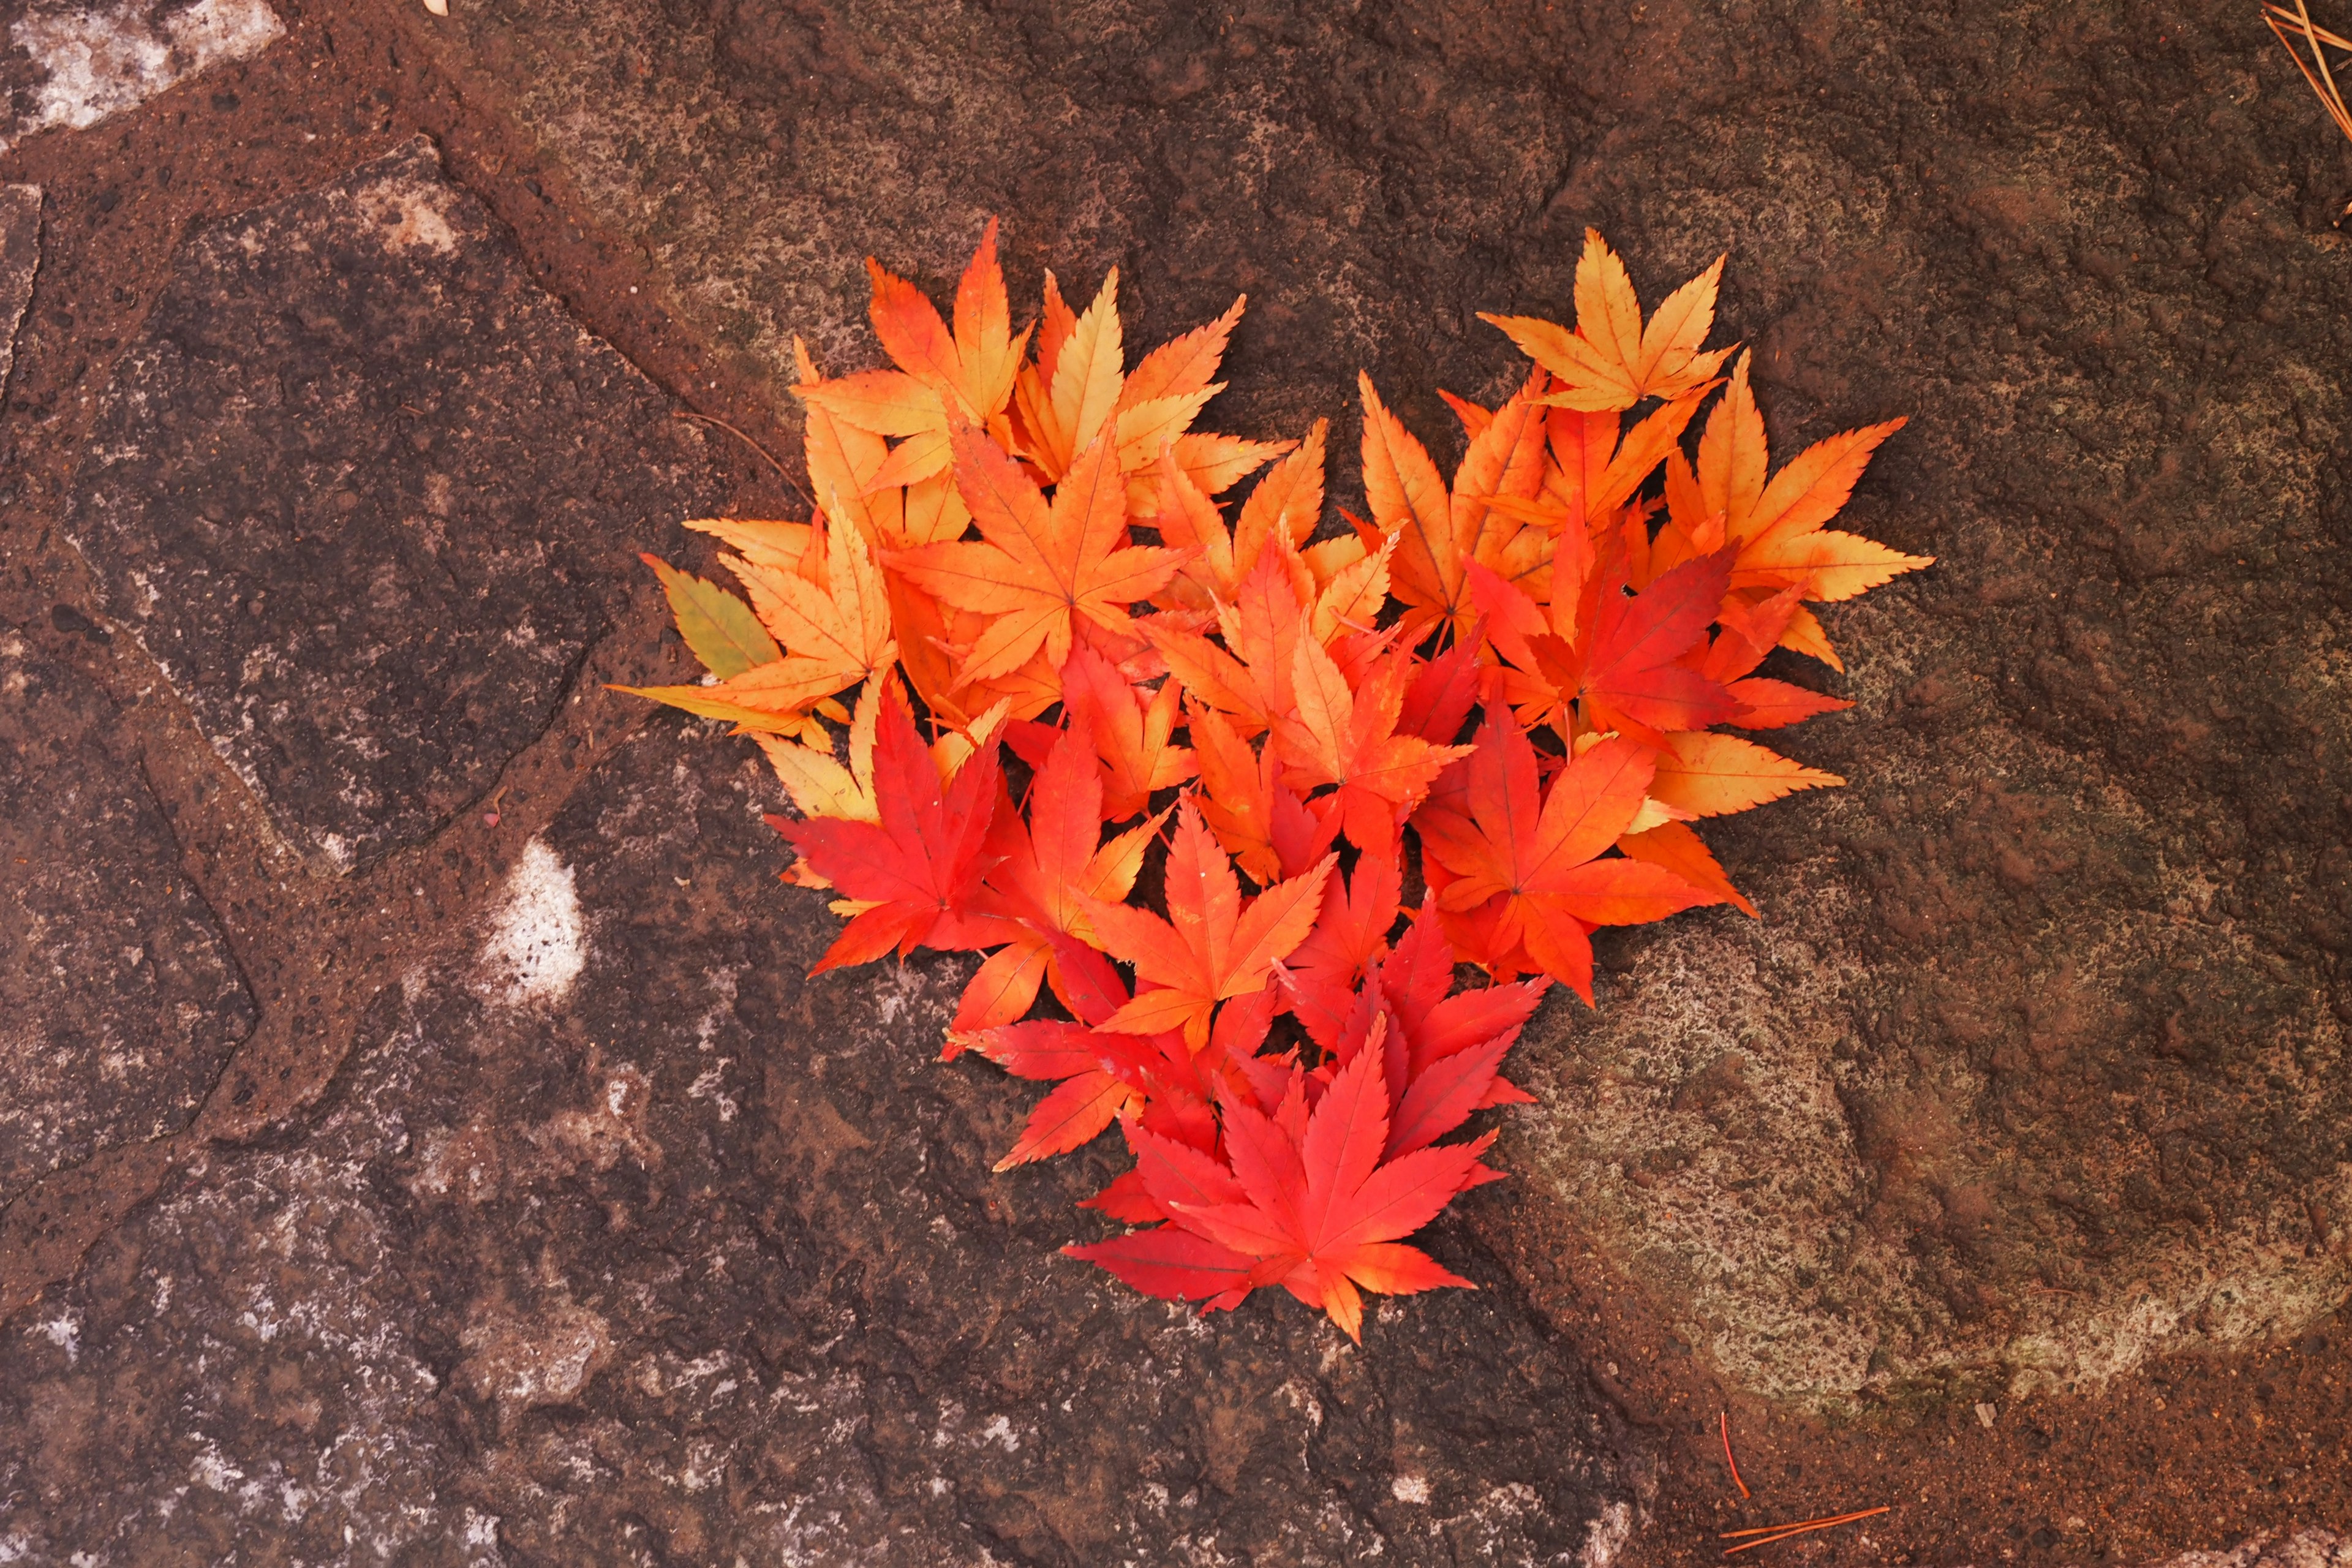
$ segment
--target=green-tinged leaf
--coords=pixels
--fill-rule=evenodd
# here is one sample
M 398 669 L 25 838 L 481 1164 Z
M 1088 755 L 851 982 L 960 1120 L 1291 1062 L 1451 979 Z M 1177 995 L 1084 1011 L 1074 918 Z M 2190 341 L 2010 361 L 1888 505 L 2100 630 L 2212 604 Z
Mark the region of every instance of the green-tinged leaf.
M 640 556 L 659 576 L 681 635 L 690 649 L 711 674 L 723 680 L 782 658 L 781 650 L 747 604 L 711 582 L 678 570 L 649 553 Z
M 811 724 L 805 713 L 763 711 L 709 695 L 712 689 L 697 686 L 634 687 L 614 685 L 607 689 L 646 698 L 701 716 L 733 722 L 744 731 L 785 735 L 800 735 Z

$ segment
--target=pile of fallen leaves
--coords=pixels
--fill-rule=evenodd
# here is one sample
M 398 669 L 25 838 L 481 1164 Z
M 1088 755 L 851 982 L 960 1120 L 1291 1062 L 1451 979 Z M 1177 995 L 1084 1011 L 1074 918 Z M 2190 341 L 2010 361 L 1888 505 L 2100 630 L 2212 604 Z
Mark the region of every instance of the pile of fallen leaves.
M 1593 234 L 1575 277 L 1576 326 L 1489 316 L 1533 362 L 1523 384 L 1495 410 L 1447 395 L 1467 446 L 1450 482 L 1363 377 L 1360 463 L 1369 516 L 1324 528 L 1327 426 L 1274 443 L 1194 430 L 1243 305 L 1128 364 L 1113 275 L 1074 313 L 1049 272 L 1035 327 L 1014 332 L 991 225 L 944 319 L 916 287 L 871 263 L 874 331 L 895 367 L 824 379 L 796 344 L 815 514 L 808 522 L 700 519 L 749 600 L 653 561 L 709 683 L 637 690 L 754 735 L 799 812 L 769 819 L 799 853 L 786 879 L 832 892 L 847 922 L 819 971 L 927 948 L 986 953 L 960 1000 L 944 1054 L 976 1051 L 1016 1077 L 1052 1084 L 999 1169 L 1077 1149 L 1117 1122 L 1135 1164 L 1087 1204 L 1131 1229 L 1069 1251 L 1150 1294 L 1225 1307 L 1277 1284 L 1358 1335 L 1363 1290 L 1398 1294 L 1465 1282 L 1403 1240 L 1491 1170 L 1492 1131 L 1446 1142 L 1479 1110 L 1528 1100 L 1500 1068 L 1551 980 L 1591 1002 L 1590 932 L 1723 902 L 1754 913 L 1690 824 L 1840 781 L 1726 730 L 1773 731 L 1849 704 L 1758 670 L 1776 647 L 1843 668 L 1808 604 L 1845 599 L 1927 563 L 1827 527 L 1893 422 L 1831 437 L 1772 472 L 1744 356 L 1706 349 L 1721 261 L 1643 319 L 1620 259 Z M 1718 390 L 1691 456 L 1682 437 Z

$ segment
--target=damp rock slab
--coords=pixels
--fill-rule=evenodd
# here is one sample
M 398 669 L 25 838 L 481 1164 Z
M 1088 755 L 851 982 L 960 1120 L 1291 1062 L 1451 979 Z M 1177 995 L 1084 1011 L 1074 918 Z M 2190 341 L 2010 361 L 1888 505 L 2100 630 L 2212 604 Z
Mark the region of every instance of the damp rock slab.
M 0 625 L 0 1205 L 47 1174 L 118 1145 L 168 1135 L 186 1126 L 231 1051 L 253 1028 L 257 1012 L 210 912 L 177 864 L 170 827 L 132 758 L 119 753 L 115 711 L 106 696 L 79 674 L 35 651 L 16 630 Z
M 56 127 L 81 129 L 135 106 L 215 65 L 255 56 L 283 35 L 284 26 L 265 0 L 122 0 L 111 5 L 54 0 L 7 0 L 0 5 L 0 34 L 9 46 L 0 55 L 0 152 L 25 137 Z
M 29 299 L 38 263 L 41 192 L 37 185 L 0 185 L 0 392 L 4 392 L 13 362 L 15 337 Z
M 717 493 L 701 436 L 675 419 L 668 397 L 539 288 L 484 207 L 445 178 L 432 144 L 421 139 L 320 190 L 201 228 L 182 246 L 169 284 L 97 410 L 68 527 L 102 584 L 107 606 L 167 672 L 212 743 L 257 793 L 288 837 L 342 870 L 422 838 L 488 786 L 505 763 L 541 729 L 617 596 L 632 550 L 665 545 L 681 517 L 709 510 Z
M 983 1062 L 933 1060 L 957 985 L 917 963 L 804 977 L 837 928 L 821 896 L 779 886 L 761 811 L 776 805 L 774 781 L 718 727 L 660 719 L 604 762 L 446 956 L 376 998 L 332 1101 L 299 1146 L 216 1152 L 100 1245 L 78 1279 L 0 1331 L 0 1474 L 10 1477 L 9 1528 L 36 1562 L 121 1542 L 165 1557 L 229 1541 L 293 1561 L 366 1561 L 944 1563 L 1607 1561 L 1633 1530 L 1636 1505 L 1615 1426 L 1503 1271 L 1441 1226 L 1438 1254 L 1484 1286 L 1382 1307 L 1358 1347 L 1278 1292 L 1209 1320 L 1138 1295 L 1055 1249 L 1110 1227 L 1072 1205 L 1110 1173 L 1110 1152 L 993 1174 L 1035 1095 Z

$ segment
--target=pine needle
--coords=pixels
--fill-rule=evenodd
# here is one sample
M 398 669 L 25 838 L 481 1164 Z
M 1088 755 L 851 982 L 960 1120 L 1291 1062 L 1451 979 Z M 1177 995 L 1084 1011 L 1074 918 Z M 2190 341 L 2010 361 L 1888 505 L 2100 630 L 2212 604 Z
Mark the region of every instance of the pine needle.
M 1808 1521 L 1723 1532 L 1719 1539 L 1731 1540 L 1752 1536 L 1759 1539 L 1745 1540 L 1738 1545 L 1727 1548 L 1727 1556 L 1813 1531 L 1873 1517 L 1891 1511 L 1891 1504 Z
M 1741 1477 L 1734 1457 L 1728 1430 L 1727 1411 L 1719 1413 L 1719 1421 L 1725 1457 L 1733 1480 L 1738 1487 L 1743 1500 L 1753 1495 Z
M 2293 10 L 2273 2 L 2264 4 L 2264 18 L 2322 103 L 2328 115 L 2347 138 L 2352 138 L 2352 115 L 2324 52 L 2328 47 L 2352 52 L 2352 40 L 2314 25 L 2309 16 L 2305 0 L 2295 0 Z M 2299 36 L 2311 55 L 2308 62 L 2294 40 Z

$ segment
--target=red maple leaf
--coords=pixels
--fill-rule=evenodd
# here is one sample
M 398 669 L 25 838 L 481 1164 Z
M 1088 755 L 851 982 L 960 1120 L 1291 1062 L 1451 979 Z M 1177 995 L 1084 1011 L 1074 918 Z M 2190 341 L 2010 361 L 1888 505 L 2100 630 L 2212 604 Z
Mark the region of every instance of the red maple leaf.
M 1556 551 L 1548 613 L 1516 585 L 1474 562 L 1468 573 L 1493 645 L 1514 668 L 1506 688 L 1525 723 L 1551 722 L 1565 738 L 1572 733 L 1569 705 L 1579 707 L 1573 730 L 1630 732 L 1662 746 L 1656 732 L 1701 730 L 1736 716 L 1740 705 L 1717 680 L 1683 662 L 1704 641 L 1727 590 L 1732 552 L 1727 550 L 1677 566 L 1655 578 L 1639 594 L 1629 595 L 1626 566 L 1616 550 L 1596 560 L 1581 529 L 1563 529 Z
M 1425 809 L 1416 820 L 1427 855 L 1448 875 L 1438 901 L 1442 910 L 1479 918 L 1465 922 L 1479 962 L 1500 971 L 1537 968 L 1568 984 L 1590 1004 L 1591 952 L 1587 932 L 1597 925 L 1646 922 L 1709 900 L 1706 895 L 1660 867 L 1625 858 L 1601 858 L 1638 814 L 1656 767 L 1647 748 L 1627 739 L 1605 740 L 1593 744 L 1557 773 L 1548 794 L 1539 793 L 1535 749 L 1508 716 L 1490 709 L 1465 772 L 1464 811 Z
M 1294 1070 L 1286 1095 L 1271 1116 L 1243 1097 L 1231 1097 L 1223 1107 L 1228 1165 L 1187 1157 L 1139 1129 L 1131 1130 L 1144 1182 L 1181 1228 L 1253 1262 L 1241 1280 L 1249 1285 L 1280 1285 L 1310 1307 L 1321 1308 L 1350 1338 L 1360 1340 L 1362 1290 L 1401 1295 L 1444 1286 L 1474 1287 L 1402 1239 L 1425 1225 L 1460 1191 L 1489 1175 L 1479 1158 L 1494 1139 L 1492 1132 L 1461 1144 L 1423 1147 L 1390 1158 L 1389 1097 L 1376 1042 L 1340 1069 L 1311 1111 L 1306 1107 L 1306 1076 Z M 1094 1258 L 1118 1272 L 1118 1261 Z
M 995 746 L 972 753 L 944 789 L 933 757 L 921 740 L 904 701 L 894 687 L 886 691 L 877 733 L 873 768 L 878 822 L 829 817 L 770 821 L 853 907 L 854 917 L 811 973 L 872 961 L 895 949 L 902 957 L 919 945 L 949 950 L 986 946 L 1004 939 L 1001 927 L 973 908 L 987 865 L 984 850 L 1001 785 Z

